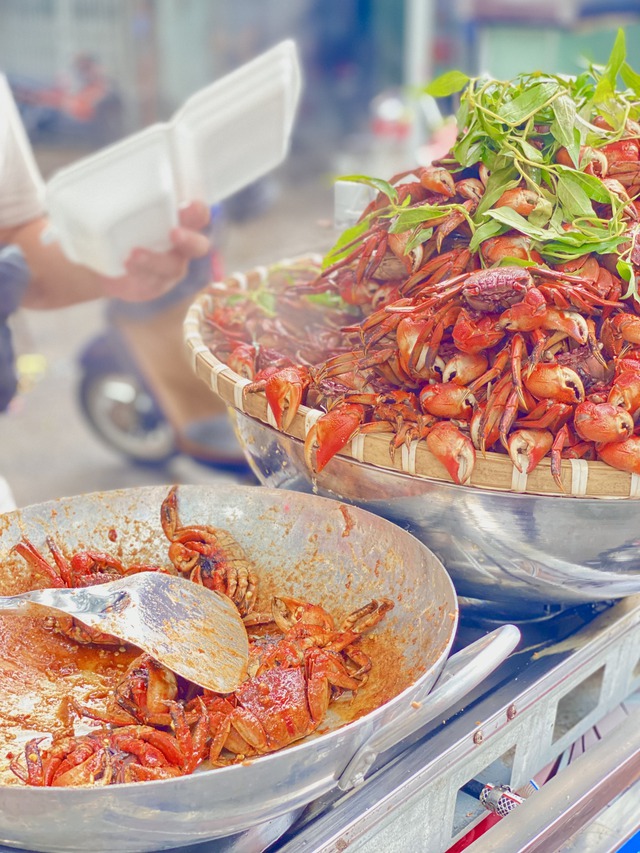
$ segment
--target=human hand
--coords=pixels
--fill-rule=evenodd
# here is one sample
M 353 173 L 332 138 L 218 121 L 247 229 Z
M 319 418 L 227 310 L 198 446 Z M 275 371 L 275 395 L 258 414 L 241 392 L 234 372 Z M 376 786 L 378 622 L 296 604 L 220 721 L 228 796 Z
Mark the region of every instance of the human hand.
M 210 222 L 210 209 L 202 202 L 196 201 L 179 210 L 179 226 L 172 230 L 170 236 L 173 248 L 165 252 L 155 252 L 140 248 L 134 249 L 125 264 L 126 274 L 116 278 L 102 277 L 103 288 L 107 296 L 131 302 L 145 301 L 159 297 L 168 291 L 186 275 L 190 261 L 205 256 L 211 249 L 210 240 L 202 231 Z

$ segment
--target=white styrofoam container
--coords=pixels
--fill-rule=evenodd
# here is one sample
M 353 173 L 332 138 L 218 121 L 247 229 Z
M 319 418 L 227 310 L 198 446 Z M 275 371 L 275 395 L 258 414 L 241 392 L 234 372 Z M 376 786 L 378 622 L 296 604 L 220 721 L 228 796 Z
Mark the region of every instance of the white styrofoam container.
M 156 124 L 66 168 L 59 170 L 46 185 L 46 203 L 55 235 L 69 258 L 107 275 L 116 276 L 124 273 L 124 262 L 134 247 L 162 250 L 169 248 L 169 230 L 177 223 L 178 207 L 197 198 L 212 206 L 279 165 L 286 156 L 301 87 L 300 71 L 294 41 L 287 40 L 189 98 L 169 123 Z

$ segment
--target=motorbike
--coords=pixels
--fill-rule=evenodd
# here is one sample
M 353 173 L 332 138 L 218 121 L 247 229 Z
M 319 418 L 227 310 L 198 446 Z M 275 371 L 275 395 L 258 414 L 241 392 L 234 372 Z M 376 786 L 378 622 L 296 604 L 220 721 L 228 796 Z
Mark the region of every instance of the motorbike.
M 164 414 L 154 394 L 127 347 L 116 325 L 108 321 L 106 328 L 86 346 L 79 356 L 81 375 L 78 390 L 78 398 L 81 411 L 93 431 L 107 444 L 132 461 L 141 464 L 165 464 L 178 453 L 176 431 Z

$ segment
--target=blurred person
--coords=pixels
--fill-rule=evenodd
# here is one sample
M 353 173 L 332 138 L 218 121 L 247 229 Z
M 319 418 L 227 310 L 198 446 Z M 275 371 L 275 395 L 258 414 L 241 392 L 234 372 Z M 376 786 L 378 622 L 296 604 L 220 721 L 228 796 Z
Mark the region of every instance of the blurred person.
M 223 273 L 218 243 L 222 209 L 218 206 L 211 210 L 211 221 L 208 230 L 212 246 L 210 254 L 191 263 L 187 275 L 171 291 L 153 300 L 134 303 L 112 298 L 107 304 L 106 318 L 109 329 L 115 331 L 115 340 L 125 346 L 125 358 L 120 360 L 123 369 L 132 362 L 152 394 L 163 416 L 172 428 L 175 442 L 173 452 L 178 451 L 202 463 L 233 469 L 238 473 L 244 473 L 246 460 L 236 436 L 224 402 L 213 393 L 204 393 L 203 383 L 192 368 L 183 337 L 183 321 L 196 295 L 212 281 L 222 281 Z
M 78 54 L 73 61 L 69 80 L 53 86 L 33 85 L 12 77 L 10 84 L 30 140 L 67 141 L 75 144 L 91 143 L 93 147 L 100 147 L 121 137 L 123 128 L 123 104 L 114 82 L 108 77 L 97 58 L 88 54 Z
M 172 249 L 161 253 L 140 248 L 134 249 L 125 264 L 125 274 L 116 278 L 110 278 L 70 261 L 57 243 L 45 240 L 48 222 L 43 206 L 43 182 L 6 79 L 0 74 L 0 248 L 0 326 L 0 408 L 6 409 L 16 389 L 13 355 L 7 319 L 18 306 L 33 309 L 55 309 L 102 297 L 114 297 L 129 302 L 152 300 L 167 293 L 184 278 L 192 260 L 206 256 L 211 248 L 209 238 L 202 232 L 210 218 L 209 209 L 202 202 L 194 202 L 179 211 L 179 225 L 170 234 Z M 6 509 L 13 501 L 5 481 L 0 484 L 0 507 Z
M 73 61 L 73 72 L 78 84 L 62 91 L 58 105 L 61 110 L 78 121 L 89 121 L 95 116 L 98 105 L 111 94 L 113 88 L 111 82 L 95 57 L 87 54 L 80 54 Z
M 310 106 L 318 111 L 322 130 L 332 132 L 337 142 L 342 142 L 345 136 L 366 130 L 369 119 L 369 104 L 375 93 L 373 14 L 372 0 L 355 0 L 347 4 L 339 0 L 313 0 L 308 9 L 306 19 L 302 24 L 306 37 L 306 66 L 310 81 L 307 96 L 317 102 Z

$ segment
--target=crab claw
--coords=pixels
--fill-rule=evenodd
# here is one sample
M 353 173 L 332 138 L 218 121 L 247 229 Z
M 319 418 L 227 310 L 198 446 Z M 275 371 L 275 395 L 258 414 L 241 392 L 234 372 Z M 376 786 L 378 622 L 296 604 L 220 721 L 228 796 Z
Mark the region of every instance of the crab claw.
M 256 367 L 257 349 L 254 345 L 243 342 L 236 344 L 227 359 L 228 367 L 245 379 L 253 380 L 256 373 Z
M 451 422 L 447 421 L 440 421 L 430 430 L 426 438 L 427 448 L 444 466 L 456 484 L 464 485 L 470 480 L 474 467 L 476 458 L 475 449 L 470 438 Z
M 532 472 L 542 459 L 551 449 L 553 442 L 553 436 L 550 431 L 542 429 L 519 429 L 510 434 L 508 442 L 508 453 L 516 469 L 522 473 L 528 474 Z
M 582 402 L 585 397 L 584 387 L 579 375 L 572 369 L 556 363 L 538 363 L 524 381 L 528 391 L 539 400 L 549 399 L 560 402 L 570 404 Z
M 578 435 L 586 441 L 593 441 L 604 444 L 621 441 L 633 435 L 634 427 L 634 420 L 627 410 L 611 403 L 596 403 L 589 401 L 585 401 L 577 405 L 574 414 L 574 427 Z
M 523 216 L 527 216 L 532 213 L 540 201 L 541 197 L 537 192 L 525 187 L 517 187 L 506 190 L 494 204 L 495 208 L 506 206 Z
M 601 338 L 607 352 L 615 355 L 619 354 L 626 343 L 636 344 L 640 343 L 640 316 L 630 313 L 622 312 L 608 318 L 603 322 L 601 332 Z
M 420 404 L 424 412 L 439 417 L 463 419 L 467 420 L 471 418 L 475 401 L 473 394 L 465 387 L 452 381 L 450 382 L 428 384 L 423 387 L 419 395 Z
M 327 632 L 333 631 L 335 627 L 333 619 L 329 613 L 320 606 L 285 596 L 280 597 L 276 596 L 272 599 L 272 616 L 277 627 L 284 634 L 297 624 L 313 625 Z
M 290 426 L 302 401 L 303 395 L 310 383 L 310 375 L 307 367 L 300 366 L 282 368 L 267 378 L 265 385 L 265 395 L 279 429 L 286 431 Z
M 598 454 L 600 459 L 612 467 L 621 470 L 636 474 L 640 474 L 640 436 L 633 435 L 622 441 L 607 444 L 598 448 Z
M 633 369 L 625 369 L 617 377 L 608 395 L 608 402 L 612 404 L 623 408 L 634 414 L 640 406 L 640 375 Z
M 48 582 L 51 586 L 60 588 L 70 585 L 60 573 L 50 564 L 47 561 L 34 545 L 25 537 L 11 549 L 24 558 L 31 567 L 47 577 Z
M 522 300 L 503 311 L 496 324 L 496 328 L 517 331 L 532 331 L 541 327 L 543 323 L 548 310 L 546 301 L 542 292 L 535 287 L 531 287 L 526 292 Z
M 365 407 L 360 404 L 344 403 L 336 406 L 318 419 L 308 432 L 305 442 L 304 453 L 307 466 L 316 473 L 320 472 L 326 465 L 348 442 L 356 433 L 365 416 Z
M 584 317 L 579 313 L 575 311 L 565 310 L 553 306 L 549 306 L 546 311 L 542 325 L 543 329 L 553 330 L 557 330 L 565 332 L 573 339 L 582 344 L 587 342 L 589 333 L 587 323 Z
M 491 348 L 501 341 L 505 333 L 497 324 L 495 316 L 487 315 L 476 317 L 462 308 L 459 313 L 454 326 L 452 334 L 453 340 L 459 350 L 466 353 L 476 353 Z
M 466 385 L 484 374 L 488 368 L 488 359 L 484 354 L 480 353 L 471 354 L 460 352 L 456 352 L 445 364 L 442 371 L 442 380 L 444 383 L 451 382 L 461 385 Z
M 455 182 L 451 174 L 446 168 L 431 166 L 424 168 L 420 175 L 420 181 L 423 187 L 427 189 L 444 195 L 451 198 L 456 194 Z

